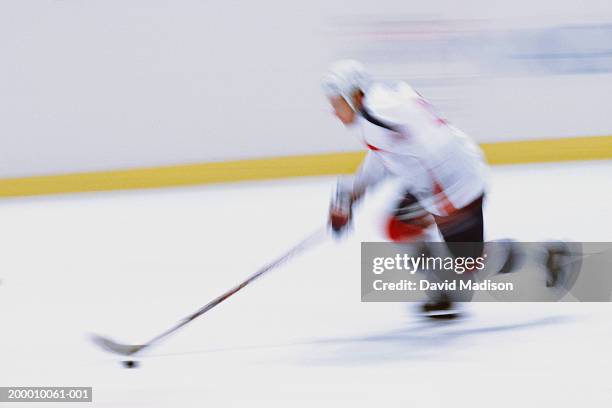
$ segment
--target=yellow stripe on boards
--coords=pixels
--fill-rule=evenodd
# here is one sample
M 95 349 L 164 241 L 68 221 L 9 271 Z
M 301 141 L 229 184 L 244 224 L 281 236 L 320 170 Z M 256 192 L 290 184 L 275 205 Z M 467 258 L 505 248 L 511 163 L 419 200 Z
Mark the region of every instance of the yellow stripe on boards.
M 482 144 L 481 146 L 490 164 L 512 164 L 590 160 L 612 159 L 612 136 L 591 136 L 589 137 L 581 137 L 514 141 Z
M 151 188 L 270 179 L 354 173 L 366 152 L 344 152 L 231 161 L 106 171 L 0 179 L 0 197 L 11 197 L 82 192 Z M 612 159 L 612 136 L 583 137 L 486 143 L 481 145 L 490 164 L 509 164 L 585 160 Z

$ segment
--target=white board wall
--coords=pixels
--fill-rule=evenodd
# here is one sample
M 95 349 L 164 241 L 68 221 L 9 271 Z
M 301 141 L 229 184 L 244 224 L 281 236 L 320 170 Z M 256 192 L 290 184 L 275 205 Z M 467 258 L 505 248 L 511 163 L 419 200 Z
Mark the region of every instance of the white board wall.
M 446 117 L 481 141 L 607 134 L 612 134 L 612 119 L 605 108 L 612 91 L 612 66 L 606 58 L 607 24 L 612 23 L 612 6 L 603 1 L 518 1 L 508 2 L 440 0 L 417 5 L 398 0 L 364 1 L 317 0 L 306 2 L 269 1 L 86 1 L 82 0 L 44 1 L 5 0 L 0 5 L 0 177 L 8 177 L 163 165 L 360 149 L 359 145 L 330 115 L 317 83 L 327 64 L 338 57 L 360 57 L 381 79 L 408 79 L 438 106 Z M 565 46 L 565 26 L 582 27 L 583 44 Z M 516 52 L 502 55 L 494 51 L 514 46 Z M 573 62 L 563 70 L 556 70 L 559 60 Z

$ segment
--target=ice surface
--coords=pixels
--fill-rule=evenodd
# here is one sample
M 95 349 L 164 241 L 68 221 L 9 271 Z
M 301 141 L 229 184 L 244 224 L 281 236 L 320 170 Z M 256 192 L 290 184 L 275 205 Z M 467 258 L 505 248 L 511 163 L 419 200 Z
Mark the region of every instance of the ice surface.
M 120 192 L 5 200 L 0 203 L 0 386 L 93 386 L 94 407 L 204 407 L 249 406 L 282 407 L 343 406 L 426 407 L 609 406 L 612 401 L 611 365 L 612 305 L 579 303 L 539 304 L 470 304 L 467 319 L 454 324 L 430 325 L 413 316 L 414 305 L 360 303 L 359 241 L 383 239 L 378 230 L 389 192 L 383 188 L 367 200 L 356 220 L 355 234 L 341 243 L 331 240 L 264 277 L 144 355 L 140 369 L 121 369 L 117 358 L 100 350 L 88 340 L 88 333 L 101 333 L 121 342 L 139 343 L 169 327 L 277 256 L 324 222 L 334 178 L 320 178 L 135 192 Z M 556 238 L 590 241 L 611 241 L 612 161 L 496 167 L 493 171 L 486 210 L 488 238 L 513 237 L 522 241 Z

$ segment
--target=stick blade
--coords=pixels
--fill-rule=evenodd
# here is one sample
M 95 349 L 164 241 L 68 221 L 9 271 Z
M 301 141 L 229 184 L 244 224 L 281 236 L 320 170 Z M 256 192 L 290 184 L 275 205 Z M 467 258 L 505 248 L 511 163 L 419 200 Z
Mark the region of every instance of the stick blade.
M 97 345 L 103 349 L 109 352 L 125 356 L 130 356 L 138 352 L 143 349 L 146 345 L 131 345 L 121 344 L 114 341 L 108 338 L 102 336 L 96 335 L 92 335 L 91 340 Z

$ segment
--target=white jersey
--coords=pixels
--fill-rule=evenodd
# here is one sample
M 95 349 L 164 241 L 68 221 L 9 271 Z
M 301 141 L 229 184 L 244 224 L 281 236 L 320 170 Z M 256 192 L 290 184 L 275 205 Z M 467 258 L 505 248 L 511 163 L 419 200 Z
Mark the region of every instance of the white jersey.
M 476 144 L 462 132 L 437 116 L 427 101 L 406 84 L 401 82 L 395 89 L 381 84 L 375 84 L 369 88 L 363 102 L 363 111 L 358 123 L 362 138 L 369 151 L 357 174 L 354 186 L 355 190 L 363 190 L 387 176 L 398 177 L 408 190 L 415 195 L 426 209 L 435 215 L 448 215 L 472 202 L 484 193 L 487 169 L 482 152 Z

